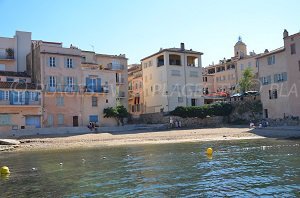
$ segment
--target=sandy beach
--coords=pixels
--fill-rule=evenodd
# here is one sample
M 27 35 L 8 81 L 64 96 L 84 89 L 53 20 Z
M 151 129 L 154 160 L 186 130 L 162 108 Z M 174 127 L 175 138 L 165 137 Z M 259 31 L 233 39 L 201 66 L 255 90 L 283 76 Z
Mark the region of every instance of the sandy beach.
M 43 150 L 71 149 L 78 148 L 84 148 L 108 146 L 133 145 L 140 144 L 158 144 L 173 143 L 192 142 L 211 141 L 234 140 L 256 139 L 267 138 L 300 138 L 300 128 L 276 128 L 254 129 L 250 129 L 246 127 L 224 127 L 222 128 L 190 129 L 182 130 L 154 131 L 150 132 L 146 131 L 129 131 L 110 133 L 93 133 L 77 135 L 67 134 L 63 136 L 52 135 L 42 136 L 38 136 L 22 137 L 18 139 L 21 143 L 20 145 L 10 147 L 5 150 L 18 151 Z
M 16 149 L 17 151 L 38 150 L 66 149 L 77 148 L 83 148 L 107 146 L 132 145 L 137 144 L 158 144 L 169 143 L 192 142 L 208 141 L 227 140 L 233 140 L 252 139 L 265 138 L 250 132 L 252 131 L 248 128 L 213 128 L 209 129 L 198 129 L 176 130 L 153 132 L 137 131 L 126 133 L 95 133 L 79 135 L 71 135 L 58 137 L 56 136 L 49 136 L 22 138 L 19 139 L 21 143 Z

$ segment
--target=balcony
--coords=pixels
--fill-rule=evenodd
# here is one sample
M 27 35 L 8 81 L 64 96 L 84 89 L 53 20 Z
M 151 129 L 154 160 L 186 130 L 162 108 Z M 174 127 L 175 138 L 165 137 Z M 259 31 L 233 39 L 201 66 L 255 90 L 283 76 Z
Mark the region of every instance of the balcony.
M 93 86 L 89 87 L 85 86 L 84 88 L 84 92 L 87 93 L 99 93 L 108 94 L 109 92 L 109 87 L 107 86 L 95 87 L 91 87 Z
M 14 60 L 14 50 L 11 48 L 7 48 L 5 53 L 1 54 L 0 55 L 0 60 Z
M 108 65 L 104 68 L 111 70 L 124 70 L 125 66 L 121 64 L 116 64 L 111 63 L 107 64 Z
M 53 86 L 47 85 L 45 87 L 45 91 L 48 92 L 69 92 L 67 93 L 79 92 L 80 90 L 80 86 L 76 85 L 57 85 Z

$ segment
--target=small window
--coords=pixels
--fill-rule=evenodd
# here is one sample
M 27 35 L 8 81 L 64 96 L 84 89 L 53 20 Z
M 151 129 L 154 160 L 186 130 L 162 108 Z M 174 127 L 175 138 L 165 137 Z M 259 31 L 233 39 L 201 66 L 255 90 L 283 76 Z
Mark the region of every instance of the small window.
M 9 82 L 14 82 L 14 78 L 7 78 L 6 81 Z
M 183 97 L 178 97 L 178 103 L 183 103 Z
M 292 56 L 294 54 L 296 54 L 296 47 L 295 43 L 294 43 L 290 45 L 291 51 Z
M 56 67 L 56 61 L 55 57 L 50 57 L 49 60 L 49 66 L 52 67 Z
M 69 58 L 67 58 L 67 68 L 73 68 L 73 59 Z
M 108 103 L 108 99 L 106 99 L 106 103 Z
M 97 107 L 98 105 L 98 98 L 94 96 L 92 98 L 92 107 Z
M 63 125 L 64 123 L 64 115 L 62 114 L 58 114 L 58 118 L 57 116 L 58 120 L 58 125 Z
M 267 59 L 268 65 L 272 65 L 275 64 L 275 55 L 271 55 L 273 56 L 269 56 Z
M 300 70 L 300 59 L 298 62 L 299 72 Z
M 9 98 L 9 91 L 4 91 L 4 100 L 7 100 L 8 102 Z
M 56 98 L 56 105 L 59 106 L 64 106 L 64 97 L 60 96 L 59 96 L 57 97 Z

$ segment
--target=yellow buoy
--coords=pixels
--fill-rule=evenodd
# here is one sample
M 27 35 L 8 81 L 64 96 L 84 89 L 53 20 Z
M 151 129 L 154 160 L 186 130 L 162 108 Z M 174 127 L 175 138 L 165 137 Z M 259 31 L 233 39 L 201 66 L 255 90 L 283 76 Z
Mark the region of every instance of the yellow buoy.
M 1 166 L 1 174 L 4 174 L 2 175 L 6 174 L 10 174 L 9 168 L 7 166 L 3 166 L 2 168 Z
M 206 153 L 208 155 L 212 155 L 213 153 L 213 149 L 211 148 L 207 148 Z

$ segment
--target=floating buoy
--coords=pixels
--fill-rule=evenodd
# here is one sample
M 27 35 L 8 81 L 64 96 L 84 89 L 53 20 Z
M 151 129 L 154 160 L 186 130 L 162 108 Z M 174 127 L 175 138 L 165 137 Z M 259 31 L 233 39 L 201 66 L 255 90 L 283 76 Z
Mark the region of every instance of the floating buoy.
M 106 157 L 102 157 L 102 159 L 106 159 Z
M 35 171 L 38 169 L 33 167 L 33 168 L 30 170 Z
M 9 168 L 7 166 L 3 166 L 2 168 L 1 166 L 1 174 L 3 175 L 10 174 Z
M 63 164 L 64 163 L 60 163 L 58 164 L 62 166 Z
M 208 155 L 212 155 L 213 153 L 213 149 L 211 148 L 207 148 L 206 153 Z

